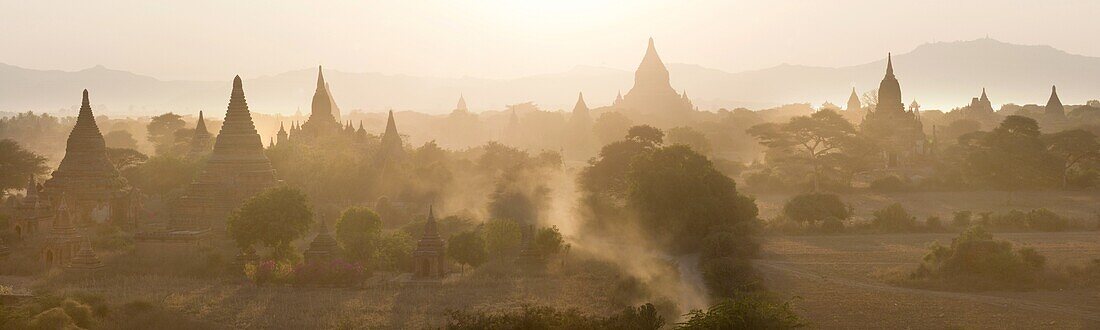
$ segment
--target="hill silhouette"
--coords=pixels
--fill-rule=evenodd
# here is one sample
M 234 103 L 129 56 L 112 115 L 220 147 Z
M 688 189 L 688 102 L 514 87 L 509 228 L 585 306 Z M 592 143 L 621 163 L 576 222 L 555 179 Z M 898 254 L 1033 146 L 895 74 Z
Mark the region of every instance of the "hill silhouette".
M 927 109 L 945 109 L 965 105 L 985 87 L 996 108 L 1005 103 L 1044 104 L 1052 84 L 1058 84 L 1060 97 L 1068 104 L 1079 104 L 1089 99 L 1100 98 L 1100 58 L 1072 54 L 1047 46 L 1017 45 L 986 38 L 968 41 L 940 42 L 921 45 L 906 53 L 894 53 L 895 67 L 906 104 L 915 99 Z M 592 107 L 610 104 L 618 91 L 626 92 L 632 85 L 633 71 L 579 65 L 567 72 L 529 76 L 515 79 L 443 78 L 347 72 L 329 69 L 325 74 L 336 100 L 345 112 L 358 109 L 371 112 L 393 109 L 438 113 L 450 112 L 460 94 L 464 94 L 473 111 L 503 108 L 506 104 L 533 101 L 546 109 L 571 109 L 577 92 L 583 92 Z M 230 78 L 223 81 L 169 81 L 99 66 L 74 72 L 28 69 L 0 63 L 0 112 L 40 111 L 57 112 L 62 109 L 75 113 L 78 92 L 86 87 L 94 93 L 93 103 L 105 114 L 148 115 L 171 111 L 187 113 L 223 109 Z M 885 50 L 882 60 L 853 66 L 830 68 L 786 64 L 764 69 L 732 73 L 691 64 L 669 64 L 673 86 L 682 91 L 686 90 L 696 105 L 705 110 L 739 107 L 760 108 L 789 103 L 808 102 L 817 105 L 826 101 L 842 105 L 853 86 L 861 93 L 877 87 L 885 66 Z M 255 111 L 267 113 L 293 113 L 298 107 L 307 111 L 314 86 L 315 68 L 305 68 L 274 75 L 245 79 L 250 105 Z

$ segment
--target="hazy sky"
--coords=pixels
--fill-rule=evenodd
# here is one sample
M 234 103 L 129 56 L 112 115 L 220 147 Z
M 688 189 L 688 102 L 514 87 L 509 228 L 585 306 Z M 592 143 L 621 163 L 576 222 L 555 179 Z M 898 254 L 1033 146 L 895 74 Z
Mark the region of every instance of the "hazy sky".
M 86 1 L 32 1 L 0 0 L 0 63 L 38 69 L 80 70 L 97 64 L 167 79 L 225 80 L 235 74 L 252 77 L 321 65 L 343 71 L 454 77 L 463 76 L 501 78 L 565 71 L 579 64 L 631 69 L 639 62 L 647 37 L 653 36 L 665 62 L 691 63 L 729 71 L 759 69 L 783 63 L 828 66 L 856 65 L 883 57 L 886 52 L 906 52 L 925 42 L 975 39 L 986 36 L 1017 44 L 1046 44 L 1073 53 L 1100 57 L 1099 1 L 601 1 L 597 0 L 509 1 Z

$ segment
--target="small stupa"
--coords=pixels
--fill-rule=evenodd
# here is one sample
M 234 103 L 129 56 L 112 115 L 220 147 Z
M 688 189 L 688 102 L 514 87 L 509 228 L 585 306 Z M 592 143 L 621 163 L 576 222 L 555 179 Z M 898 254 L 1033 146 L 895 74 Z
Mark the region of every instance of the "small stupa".
M 89 240 L 85 239 L 82 246 L 67 267 L 68 270 L 81 273 L 95 273 L 102 269 L 104 266 L 102 262 L 95 252 Z
M 413 254 L 414 269 L 413 277 L 417 279 L 441 279 L 446 272 L 445 253 L 445 243 L 438 233 L 436 221 L 432 207 L 430 205 L 427 220 L 424 227 L 424 231 L 417 243 L 417 247 Z
M 303 253 L 306 263 L 322 262 L 331 260 L 339 255 L 339 244 L 331 234 L 325 222 L 323 220 L 318 229 L 318 233 L 311 243 L 308 249 Z

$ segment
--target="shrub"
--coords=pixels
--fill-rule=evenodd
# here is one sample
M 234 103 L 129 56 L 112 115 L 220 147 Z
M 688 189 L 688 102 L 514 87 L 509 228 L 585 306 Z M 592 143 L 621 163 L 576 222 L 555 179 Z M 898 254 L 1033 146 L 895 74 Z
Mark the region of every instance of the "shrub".
M 295 266 L 290 275 L 291 282 L 298 285 L 348 286 L 353 286 L 362 282 L 366 277 L 366 273 L 362 265 L 355 263 L 351 263 L 338 259 L 326 261 L 318 261 L 303 263 Z
M 535 306 L 525 305 L 517 312 L 497 312 L 448 310 L 447 329 L 660 329 L 665 322 L 652 304 L 646 304 L 636 308 L 629 307 L 620 312 L 605 317 L 586 315 L 575 309 L 560 310 L 547 306 Z
M 705 311 L 695 310 L 685 315 L 688 320 L 677 324 L 677 328 L 682 329 L 786 329 L 802 327 L 806 325 L 792 309 L 789 301 L 778 303 L 767 297 L 759 294 L 744 294 L 720 301 Z
M 63 301 L 60 306 L 76 325 L 82 328 L 89 328 L 93 322 L 93 312 L 91 307 L 87 305 L 72 299 L 71 297 Z
M 936 216 L 929 216 L 925 222 L 925 226 L 928 230 L 936 232 L 942 231 L 946 230 L 940 218 Z
M 886 177 L 880 178 L 875 180 L 870 183 L 869 187 L 872 191 L 881 192 L 896 192 L 906 190 L 908 187 L 908 183 L 900 177 L 891 175 Z
M 963 228 L 971 226 L 972 215 L 971 211 L 962 210 L 964 211 L 958 211 L 954 212 L 952 222 L 952 226 L 957 227 L 963 227 Z
M 263 285 L 277 283 L 283 283 L 287 281 L 292 270 L 289 264 L 282 262 L 277 262 L 273 260 L 269 260 L 254 264 L 245 265 L 245 274 L 255 285 Z
M 536 233 L 534 239 L 534 245 L 539 253 L 544 256 L 551 256 L 562 252 L 568 249 L 570 245 L 564 242 L 564 238 L 556 226 L 540 228 Z
M 897 232 L 898 231 L 908 231 L 916 228 L 916 218 L 911 216 L 899 203 L 895 203 L 882 209 L 878 210 L 873 213 L 872 225 L 880 230 Z
M 1026 219 L 1027 227 L 1032 230 L 1043 231 L 1062 231 L 1067 229 L 1071 226 L 1069 220 L 1045 208 L 1039 208 L 1031 211 L 1027 214 Z
M 81 329 L 76 324 L 72 317 L 66 313 L 64 309 L 60 307 L 55 307 L 42 312 L 33 317 L 28 324 L 28 329 Z
M 843 203 L 837 195 L 824 193 L 810 193 L 798 195 L 788 200 L 784 206 L 783 214 L 794 221 L 812 226 L 830 217 L 842 220 L 847 219 L 851 216 L 851 211 L 849 207 Z
M 717 298 L 726 298 L 735 296 L 741 293 L 755 290 L 759 288 L 759 282 L 756 273 L 753 271 L 751 263 L 746 259 L 741 259 L 730 257 L 720 257 L 711 259 L 701 260 L 700 264 L 703 280 L 711 296 Z
M 949 285 L 978 289 L 1021 288 L 1030 287 L 1037 283 L 1038 276 L 1045 266 L 1045 258 L 1032 249 L 1026 248 L 1014 251 L 1011 243 L 1007 241 L 995 240 L 983 227 L 977 226 L 968 229 L 953 240 L 950 246 L 934 244 L 924 258 L 922 264 L 910 275 L 911 279 L 941 281 Z
M 487 258 L 486 243 L 480 232 L 471 230 L 462 232 L 451 236 L 446 247 L 446 252 L 448 257 L 462 265 L 468 265 L 474 267 L 478 266 L 485 262 Z
M 829 217 L 822 222 L 821 231 L 827 233 L 839 233 L 844 231 L 845 227 L 844 223 L 842 220 L 835 217 Z

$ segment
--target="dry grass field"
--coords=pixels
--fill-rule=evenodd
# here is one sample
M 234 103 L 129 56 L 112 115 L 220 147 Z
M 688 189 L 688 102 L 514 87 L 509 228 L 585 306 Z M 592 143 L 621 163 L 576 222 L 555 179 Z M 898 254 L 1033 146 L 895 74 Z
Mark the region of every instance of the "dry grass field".
M 1061 215 L 1095 221 L 1100 214 L 1100 195 L 1094 191 L 1072 192 L 1046 191 L 1015 192 L 1011 204 L 1007 204 L 1006 192 L 919 192 L 873 193 L 863 192 L 852 194 L 840 194 L 842 201 L 851 205 L 855 211 L 854 220 L 865 220 L 870 218 L 873 211 L 897 202 L 907 209 L 911 214 L 922 220 L 929 216 L 936 216 L 949 221 L 953 212 L 963 210 L 971 211 L 976 215 L 981 212 L 1002 212 L 1015 209 L 1025 211 L 1037 208 L 1046 208 Z M 793 194 L 757 194 L 755 196 L 762 219 L 771 219 L 780 213 L 784 204 Z
M 952 328 L 1025 329 L 1047 328 L 1100 329 L 1100 289 L 1016 292 L 948 292 L 902 288 L 887 283 L 891 277 L 915 268 L 933 240 L 947 244 L 956 234 L 884 234 L 869 235 L 773 236 L 764 238 L 762 258 L 755 262 L 770 289 L 786 297 L 797 297 L 794 302 L 795 310 L 808 320 L 813 328 L 829 328 L 948 329 Z M 1002 233 L 994 236 L 1021 245 L 1033 247 L 1047 257 L 1051 266 L 1079 264 L 1100 256 L 1100 232 L 1066 232 L 1062 233 Z

